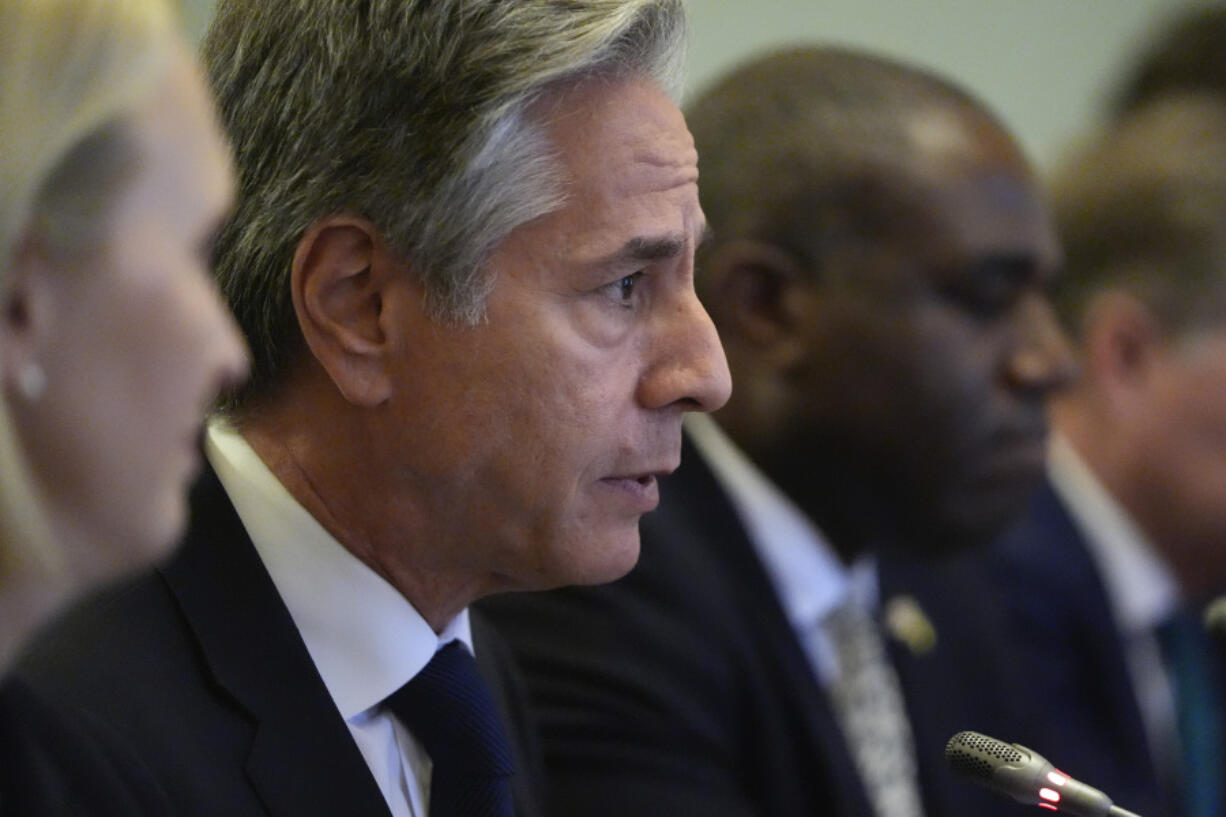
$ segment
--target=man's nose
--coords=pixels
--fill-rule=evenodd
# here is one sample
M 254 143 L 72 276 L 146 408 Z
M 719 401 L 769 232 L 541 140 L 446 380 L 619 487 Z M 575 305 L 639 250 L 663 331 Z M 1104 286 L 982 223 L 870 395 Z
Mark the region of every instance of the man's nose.
M 691 288 L 669 312 L 660 318 L 658 337 L 652 345 L 655 360 L 648 367 L 639 387 L 639 401 L 646 408 L 663 408 L 676 405 L 683 411 L 712 412 L 723 406 L 731 395 L 731 377 L 723 348 L 712 320 Z
M 1017 307 L 1015 318 L 1015 340 L 1009 355 L 1006 374 L 1011 384 L 1017 387 L 1046 394 L 1068 387 L 1078 375 L 1078 366 L 1068 339 L 1058 321 L 1051 304 L 1043 293 L 1035 292 L 1024 295 Z

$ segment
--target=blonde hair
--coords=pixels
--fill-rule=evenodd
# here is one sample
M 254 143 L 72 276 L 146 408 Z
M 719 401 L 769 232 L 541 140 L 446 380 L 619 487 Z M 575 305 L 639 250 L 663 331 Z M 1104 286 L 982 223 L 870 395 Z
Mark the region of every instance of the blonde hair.
M 7 303 L 13 282 L 14 261 L 27 234 L 34 233 L 51 249 L 73 250 L 80 243 L 93 241 L 106 225 L 106 205 L 118 181 L 129 174 L 125 116 L 150 94 L 161 79 L 176 39 L 172 11 L 163 0 L 3 0 L 0 4 L 0 304 Z M 0 581 L 34 573 L 49 575 L 57 567 L 4 399 L 0 399 Z

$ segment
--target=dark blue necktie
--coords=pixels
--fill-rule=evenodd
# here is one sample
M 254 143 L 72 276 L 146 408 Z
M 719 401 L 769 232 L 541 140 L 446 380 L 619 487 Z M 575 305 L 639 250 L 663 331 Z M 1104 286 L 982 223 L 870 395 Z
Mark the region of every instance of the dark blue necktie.
M 1159 639 L 1171 672 L 1175 692 L 1177 723 L 1183 758 L 1182 800 L 1186 817 L 1217 817 L 1223 813 L 1224 783 L 1220 771 L 1226 746 L 1226 737 L 1223 733 L 1223 701 L 1212 663 L 1212 645 L 1199 616 L 1193 611 L 1184 609 L 1159 628 Z
M 422 671 L 387 699 L 389 707 L 427 751 L 433 764 L 430 786 L 429 817 L 514 817 L 514 809 L 510 783 L 513 770 L 512 754 L 497 707 L 472 655 L 460 642 L 454 641 L 439 649 Z

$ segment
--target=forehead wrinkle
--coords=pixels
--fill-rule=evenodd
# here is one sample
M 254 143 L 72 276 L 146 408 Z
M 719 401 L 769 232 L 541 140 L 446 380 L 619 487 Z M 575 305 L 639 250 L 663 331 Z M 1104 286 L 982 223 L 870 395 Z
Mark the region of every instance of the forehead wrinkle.
M 698 153 L 691 143 L 681 150 L 676 151 L 671 154 L 666 151 L 658 150 L 658 145 L 653 143 L 643 146 L 632 153 L 631 159 L 635 164 L 644 165 L 652 169 L 673 169 L 677 171 L 675 184 L 682 184 L 697 181 L 699 176 L 698 167 Z

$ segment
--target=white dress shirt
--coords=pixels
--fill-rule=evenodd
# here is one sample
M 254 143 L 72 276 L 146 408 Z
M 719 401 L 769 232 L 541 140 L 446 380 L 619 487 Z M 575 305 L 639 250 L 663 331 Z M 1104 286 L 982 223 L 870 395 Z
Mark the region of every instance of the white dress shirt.
M 1181 604 L 1180 591 L 1169 567 L 1128 514 L 1109 493 L 1066 439 L 1054 433 L 1049 446 L 1048 475 L 1054 490 L 1068 510 L 1087 547 L 1101 577 L 1125 650 L 1125 656 L 1151 746 L 1160 768 L 1174 769 L 1179 760 L 1178 734 L 1172 685 L 1155 631 Z
M 456 639 L 473 649 L 467 610 L 458 616 L 438 635 L 400 593 L 329 534 L 307 510 L 293 498 L 240 435 L 217 420 L 208 426 L 205 451 L 298 629 L 328 691 L 355 740 L 394 817 L 426 817 L 431 763 L 421 746 L 381 702 L 422 670 L 440 647 Z
M 838 654 L 822 622 L 850 593 L 869 610 L 877 608 L 878 590 L 874 559 L 864 557 L 849 569 L 806 515 L 745 456 L 709 416 L 691 413 L 685 420 L 687 432 L 731 500 L 771 580 L 777 596 L 806 653 L 817 679 L 826 687 L 838 678 Z

